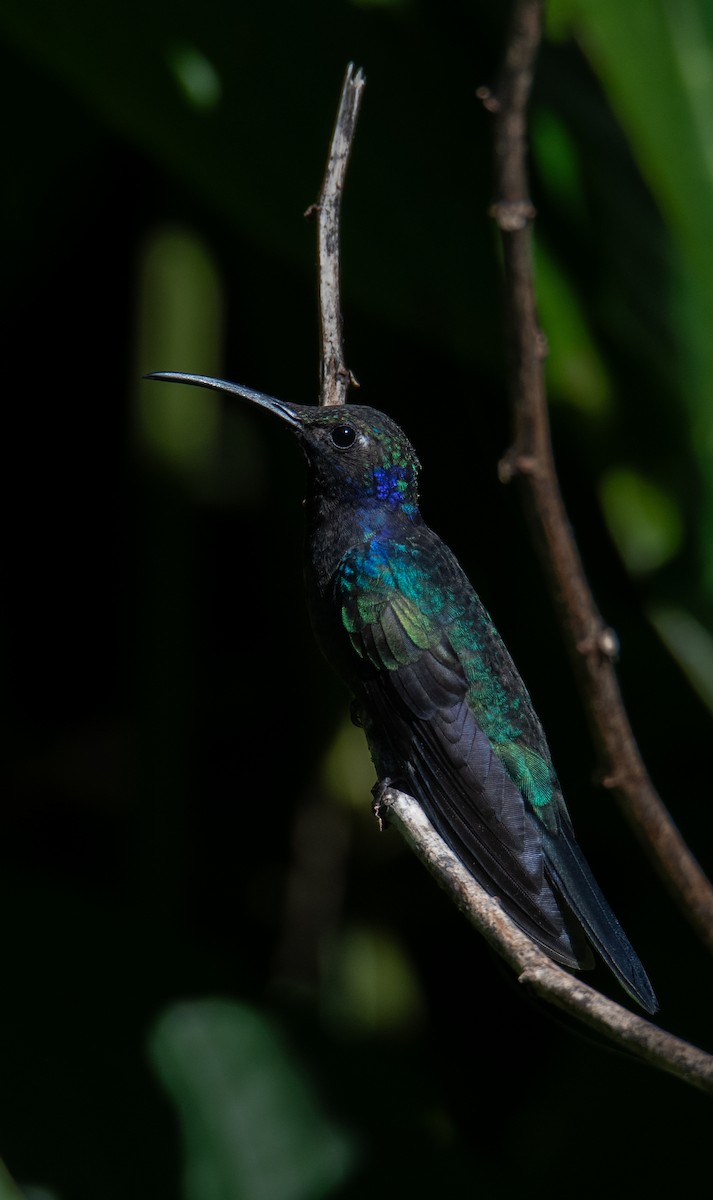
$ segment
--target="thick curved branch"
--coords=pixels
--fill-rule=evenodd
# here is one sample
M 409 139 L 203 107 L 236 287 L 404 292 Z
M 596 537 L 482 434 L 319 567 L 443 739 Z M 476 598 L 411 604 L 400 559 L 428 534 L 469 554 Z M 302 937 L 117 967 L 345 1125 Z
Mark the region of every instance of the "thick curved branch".
M 656 791 L 642 762 L 621 696 L 613 663 L 618 639 L 604 623 L 593 599 L 562 500 L 553 461 L 543 372 L 544 340 L 538 324 L 531 261 L 530 223 L 535 214 L 529 196 L 526 160 L 526 115 L 534 64 L 541 37 L 544 0 L 518 0 L 496 96 L 481 88 L 479 96 L 495 115 L 495 156 L 496 198 L 491 211 L 500 228 L 503 248 L 511 403 L 514 423 L 514 440 L 500 466 L 501 479 L 519 478 L 533 539 L 548 580 L 598 753 L 604 786 L 614 791 L 622 809 L 676 901 L 708 947 L 713 951 L 713 887 L 689 850 Z
M 319 201 L 309 209 L 306 215 L 316 215 L 318 224 L 319 309 L 320 313 L 321 345 L 320 404 L 329 406 L 345 404 L 349 385 L 357 383 L 344 363 L 340 283 L 340 220 L 342 193 L 363 91 L 366 81 L 361 68 L 355 72 L 353 64 L 348 64 Z
M 415 800 L 402 792 L 386 788 L 373 808 L 380 822 L 395 825 L 412 849 L 475 927 L 518 974 L 520 982 L 545 1000 L 578 1019 L 638 1057 L 704 1091 L 713 1093 L 713 1056 L 670 1034 L 604 996 L 553 962 L 506 915 L 497 901 L 486 893 L 438 835 Z

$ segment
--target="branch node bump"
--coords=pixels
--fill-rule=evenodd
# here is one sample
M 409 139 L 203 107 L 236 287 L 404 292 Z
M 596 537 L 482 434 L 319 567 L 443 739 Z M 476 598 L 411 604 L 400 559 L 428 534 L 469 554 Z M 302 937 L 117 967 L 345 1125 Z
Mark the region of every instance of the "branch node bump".
M 476 98 L 482 102 L 484 108 L 490 113 L 495 114 L 499 112 L 501 108 L 501 104 L 498 98 L 488 86 L 481 86 L 476 89 Z
M 537 357 L 541 360 L 543 360 L 549 356 L 549 342 L 547 336 L 542 329 L 538 328 L 536 332 L 536 351 Z
M 576 642 L 576 651 L 583 657 L 588 657 L 595 653 L 601 661 L 614 662 L 618 659 L 620 652 L 620 642 L 616 632 L 612 627 L 601 625 Z
M 621 773 L 617 772 L 602 775 L 600 782 L 602 787 L 607 790 L 615 790 L 623 788 L 623 779 Z
M 616 661 L 619 657 L 621 647 L 619 638 L 615 630 L 608 626 L 606 626 L 601 629 L 597 640 L 598 648 L 603 658 L 609 661 Z
M 537 470 L 537 459 L 532 455 L 522 454 L 511 448 L 503 457 L 498 464 L 497 472 L 499 481 L 504 484 L 508 484 L 517 476 L 530 476 L 535 474 Z
M 505 233 L 513 233 L 524 229 L 536 216 L 536 210 L 530 200 L 512 201 L 501 200 L 492 204 L 488 211 L 488 215 L 494 218 L 500 230 Z

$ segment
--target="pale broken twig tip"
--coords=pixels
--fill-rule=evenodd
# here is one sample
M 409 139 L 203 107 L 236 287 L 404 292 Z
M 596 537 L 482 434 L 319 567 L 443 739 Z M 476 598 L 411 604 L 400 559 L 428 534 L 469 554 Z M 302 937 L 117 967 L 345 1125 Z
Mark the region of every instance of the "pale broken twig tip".
M 341 200 L 362 96 L 366 81 L 363 71 L 350 62 L 346 71 L 326 169 L 319 200 L 307 210 L 309 214 L 317 216 L 318 224 L 319 303 L 321 338 L 320 404 L 328 406 L 344 404 L 352 376 L 344 361 L 340 281 L 340 232 Z

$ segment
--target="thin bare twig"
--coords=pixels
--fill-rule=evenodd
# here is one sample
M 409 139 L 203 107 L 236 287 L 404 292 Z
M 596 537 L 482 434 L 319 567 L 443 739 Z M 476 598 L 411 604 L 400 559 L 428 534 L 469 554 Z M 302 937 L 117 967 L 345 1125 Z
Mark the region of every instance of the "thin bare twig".
M 375 811 L 380 820 L 396 826 L 416 854 L 475 927 L 518 974 L 520 983 L 528 987 L 540 997 L 585 1023 L 638 1057 L 704 1091 L 713 1093 L 713 1056 L 662 1030 L 647 1020 L 623 1008 L 554 963 L 510 920 L 497 901 L 485 892 L 437 834 L 416 801 L 404 793 L 389 788 L 380 795 Z
M 309 209 L 307 215 L 317 214 L 318 222 L 319 301 L 321 336 L 320 405 L 331 406 L 345 404 L 349 385 L 359 386 L 344 363 L 340 283 L 340 218 L 342 193 L 363 91 L 366 81 L 361 69 L 355 71 L 351 62 L 347 68 L 322 188 L 318 202 Z
M 600 761 L 603 785 L 613 790 L 627 819 L 652 859 L 667 887 L 704 942 L 713 950 L 713 887 L 689 850 L 656 791 L 642 761 L 621 697 L 613 662 L 617 648 L 617 637 L 605 624 L 594 602 L 561 498 L 552 453 L 543 369 L 544 340 L 538 324 L 531 261 L 530 223 L 535 214 L 529 196 L 526 162 L 526 113 L 535 60 L 541 37 L 544 0 L 518 0 L 496 96 L 483 89 L 478 93 L 495 116 L 495 156 L 496 200 L 491 209 L 500 229 L 503 247 L 511 402 L 514 420 L 514 440 L 499 468 L 504 481 L 518 475 L 524 493 L 525 507 L 534 541 L 552 593 Z

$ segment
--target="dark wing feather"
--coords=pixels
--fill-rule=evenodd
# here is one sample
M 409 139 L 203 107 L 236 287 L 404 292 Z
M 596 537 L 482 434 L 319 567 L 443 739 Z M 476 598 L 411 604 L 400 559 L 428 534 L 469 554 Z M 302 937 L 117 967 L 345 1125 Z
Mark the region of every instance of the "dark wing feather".
M 564 918 L 545 872 L 541 829 L 474 716 L 467 702 L 467 681 L 455 655 L 446 667 L 443 644 L 436 655 L 426 649 L 415 664 L 381 672 L 364 683 L 363 698 L 381 737 L 388 741 L 388 759 L 382 762 L 378 736 L 372 748 L 379 774 L 397 773 L 405 789 L 417 799 L 437 831 L 489 893 L 498 897 L 506 910 L 523 930 L 560 962 L 572 966 L 583 965 L 583 958 L 574 950 Z

